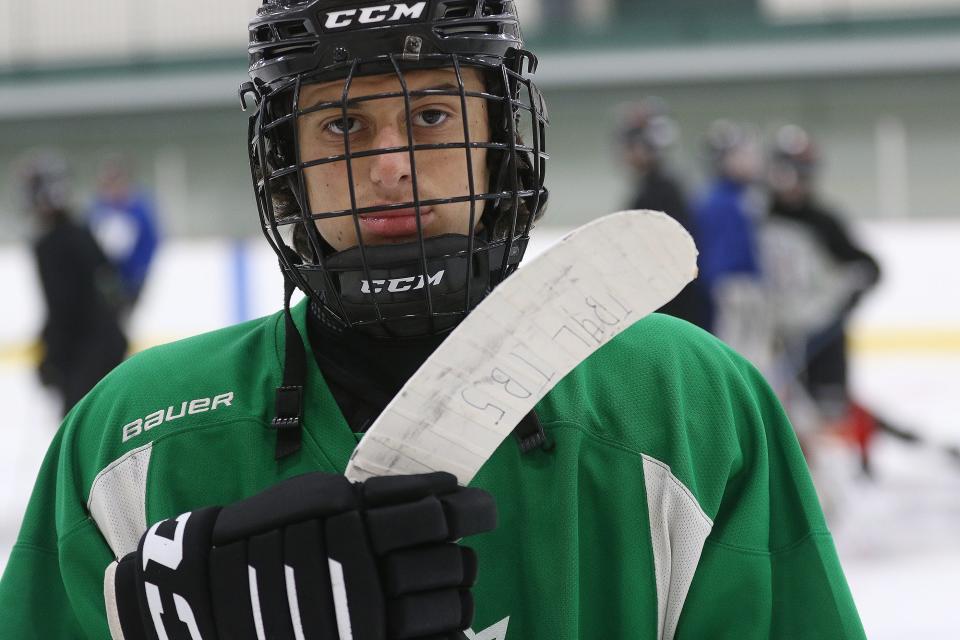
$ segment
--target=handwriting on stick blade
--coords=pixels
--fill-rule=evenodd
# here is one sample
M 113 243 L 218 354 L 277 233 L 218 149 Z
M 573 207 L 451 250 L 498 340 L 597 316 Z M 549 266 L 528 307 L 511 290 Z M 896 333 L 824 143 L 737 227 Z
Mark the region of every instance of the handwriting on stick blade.
M 486 397 L 476 389 L 476 384 L 471 388 L 465 389 L 461 392 L 460 396 L 465 403 L 469 406 L 478 409 L 483 412 L 491 411 L 496 417 L 492 424 L 499 425 L 506 414 L 506 410 L 492 402 L 486 401 Z
M 551 369 L 550 365 L 546 364 L 534 354 L 530 353 L 525 349 L 521 345 L 509 352 L 509 356 L 522 363 L 537 374 L 543 378 L 544 382 L 550 382 L 556 374 L 556 371 L 546 372 Z
M 633 322 L 634 312 L 611 293 L 601 296 L 584 296 L 582 308 L 564 309 L 566 313 L 562 319 L 562 323 L 553 335 L 553 341 L 575 349 L 594 348 L 602 344 L 613 335 Z
M 557 367 L 546 363 L 544 359 L 534 354 L 521 343 L 491 358 L 489 368 L 479 370 L 480 376 L 461 390 L 459 397 L 466 405 L 481 412 L 483 421 L 488 421 L 495 426 L 499 425 L 508 417 L 516 419 L 516 411 L 512 409 L 517 400 L 539 399 L 559 374 Z M 576 354 L 591 351 L 633 322 L 634 312 L 613 293 L 583 296 L 575 301 L 579 304 L 564 304 L 564 313 L 559 319 L 562 323 L 550 338 L 556 347 L 565 347 L 563 351 Z
M 492 425 L 499 425 L 508 414 L 513 418 L 518 413 L 517 406 L 526 406 L 525 401 L 544 393 L 545 385 L 554 377 L 555 373 L 542 374 L 537 368 L 532 369 L 541 377 L 538 384 L 529 374 L 521 375 L 506 359 L 513 353 L 508 353 L 492 361 L 489 369 L 482 370 L 481 376 L 460 391 L 459 397 L 467 405 L 482 412 L 482 420 L 492 420 Z

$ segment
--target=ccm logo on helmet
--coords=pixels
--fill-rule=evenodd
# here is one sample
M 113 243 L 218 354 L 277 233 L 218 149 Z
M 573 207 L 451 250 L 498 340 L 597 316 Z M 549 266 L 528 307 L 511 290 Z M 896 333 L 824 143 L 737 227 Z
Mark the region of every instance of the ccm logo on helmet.
M 356 26 L 383 23 L 409 22 L 420 19 L 423 15 L 427 5 L 426 1 L 414 3 L 397 3 L 334 11 L 326 13 L 324 23 L 324 30 L 331 31 L 345 29 Z
M 446 271 L 442 270 L 425 280 L 424 275 L 396 279 L 384 280 L 361 281 L 361 292 L 365 294 L 374 293 L 380 293 L 385 290 L 391 293 L 399 293 L 413 290 L 424 289 L 425 283 L 435 286 L 439 285 Z

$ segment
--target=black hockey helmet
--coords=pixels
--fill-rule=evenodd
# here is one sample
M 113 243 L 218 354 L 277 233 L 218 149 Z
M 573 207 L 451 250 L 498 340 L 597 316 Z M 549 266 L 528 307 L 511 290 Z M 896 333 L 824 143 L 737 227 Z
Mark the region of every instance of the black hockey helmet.
M 680 132 L 678 124 L 670 114 L 670 109 L 665 100 L 656 96 L 650 96 L 638 102 L 625 106 L 622 111 L 618 134 L 622 145 L 628 148 L 642 146 L 657 157 L 677 142 Z
M 279 257 L 284 273 L 336 327 L 358 329 L 377 337 L 411 337 L 441 333 L 454 327 L 493 287 L 519 266 L 533 222 L 542 215 L 548 194 L 544 186 L 546 105 L 529 76 L 536 70 L 537 57 L 525 50 L 514 0 L 432 0 L 374 3 L 342 0 L 266 0 L 249 26 L 249 81 L 240 86 L 241 101 L 252 95 L 257 107 L 250 117 L 248 139 L 252 178 L 264 234 Z M 336 110 L 347 120 L 348 108 L 363 100 L 404 100 L 407 123 L 411 122 L 411 100 L 428 95 L 455 96 L 465 114 L 461 141 L 424 145 L 415 140 L 412 126 L 406 126 L 406 146 L 352 151 L 349 131 L 344 131 L 342 153 L 323 157 L 303 158 L 298 134 L 298 119 L 321 110 Z M 412 176 L 411 201 L 363 206 L 354 192 L 354 165 L 357 160 L 390 153 L 408 153 Z M 425 200 L 417 190 L 416 162 L 419 151 L 461 149 L 466 156 L 469 189 L 454 196 Z M 345 164 L 351 206 L 331 211 L 313 210 L 308 196 L 306 170 L 333 162 Z M 368 245 L 360 232 L 360 217 L 400 209 L 416 211 L 417 238 L 401 244 Z M 478 233 L 424 237 L 420 208 L 470 202 L 470 228 Z M 343 216 L 353 218 L 360 245 L 336 251 L 317 229 L 316 221 Z M 410 90 L 404 77 L 412 70 L 451 68 L 457 80 L 455 88 Z M 397 78 L 398 91 L 355 98 L 349 90 L 356 77 L 390 74 Z M 340 99 L 322 104 L 301 104 L 301 89 L 308 84 L 343 82 Z M 468 101 L 486 100 L 491 139 L 473 139 L 466 115 Z M 485 149 L 489 184 L 474 184 L 472 150 Z M 467 90 L 462 75 L 466 68 L 480 69 L 485 84 L 483 91 Z
M 46 215 L 53 213 L 64 213 L 69 209 L 73 188 L 71 174 L 67 161 L 59 151 L 49 150 L 37 150 L 28 153 L 19 160 L 16 173 L 19 187 L 21 205 L 28 214 Z
M 782 127 L 776 132 L 770 154 L 771 163 L 774 167 L 791 170 L 796 173 L 797 179 L 806 182 L 813 178 L 820 164 L 819 152 L 813 139 L 807 131 L 798 125 L 790 124 Z
M 709 161 L 715 165 L 719 165 L 727 155 L 749 143 L 749 132 L 744 126 L 725 119 L 719 119 L 712 122 L 709 126 L 703 141 L 706 154 Z
M 711 123 L 703 140 L 704 153 L 708 170 L 711 174 L 732 177 L 737 180 L 753 180 L 761 172 L 762 156 L 759 132 L 751 125 L 737 123 L 724 119 L 720 119 Z

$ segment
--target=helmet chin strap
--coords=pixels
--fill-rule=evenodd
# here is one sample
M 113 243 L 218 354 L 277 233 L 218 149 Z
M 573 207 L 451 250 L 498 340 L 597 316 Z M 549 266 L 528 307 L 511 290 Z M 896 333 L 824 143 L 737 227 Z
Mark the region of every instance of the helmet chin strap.
M 275 460 L 281 460 L 299 451 L 302 445 L 302 434 L 304 394 L 306 379 L 306 354 L 303 340 L 294 322 L 290 308 L 291 297 L 296 286 L 292 278 L 281 265 L 281 270 L 284 276 L 285 352 L 282 385 L 276 389 L 275 404 L 275 415 L 270 426 L 278 431 L 275 452 Z

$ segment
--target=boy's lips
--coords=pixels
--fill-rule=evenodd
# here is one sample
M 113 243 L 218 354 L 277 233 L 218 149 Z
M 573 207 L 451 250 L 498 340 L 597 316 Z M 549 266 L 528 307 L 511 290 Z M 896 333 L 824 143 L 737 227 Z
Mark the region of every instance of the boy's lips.
M 416 235 L 418 231 L 416 208 L 406 208 L 360 215 L 360 224 L 362 232 L 384 237 L 402 237 Z M 431 223 L 435 215 L 431 207 L 420 207 L 420 226 L 424 228 Z

